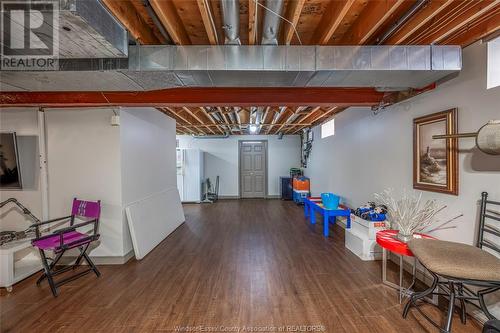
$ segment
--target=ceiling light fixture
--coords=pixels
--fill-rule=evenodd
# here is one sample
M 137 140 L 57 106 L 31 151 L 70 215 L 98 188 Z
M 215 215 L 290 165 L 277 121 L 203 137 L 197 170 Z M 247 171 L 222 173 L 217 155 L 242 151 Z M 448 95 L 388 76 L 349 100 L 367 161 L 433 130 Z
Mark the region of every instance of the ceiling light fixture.
M 257 131 L 257 126 L 253 124 L 249 126 L 249 131 L 251 134 L 255 134 Z

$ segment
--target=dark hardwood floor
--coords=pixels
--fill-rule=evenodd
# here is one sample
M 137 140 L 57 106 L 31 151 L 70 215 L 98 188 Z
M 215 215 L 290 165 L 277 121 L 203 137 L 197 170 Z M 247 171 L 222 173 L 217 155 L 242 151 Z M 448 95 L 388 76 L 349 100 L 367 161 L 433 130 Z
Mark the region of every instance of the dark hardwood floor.
M 187 222 L 180 227 L 142 261 L 131 260 L 127 264 L 118 266 L 100 266 L 101 278 L 89 275 L 63 286 L 59 298 L 53 298 L 46 283 L 39 287 L 35 285 L 36 276 L 27 279 L 16 285 L 10 295 L 2 289 L 0 298 L 1 332 L 133 332 L 176 331 L 177 327 L 216 332 L 222 331 L 221 326 L 228 327 L 257 327 L 262 332 L 278 331 L 281 326 L 321 325 L 326 332 L 438 332 L 414 311 L 406 320 L 401 317 L 402 306 L 398 302 L 396 292 L 381 284 L 381 262 L 363 262 L 345 248 L 343 230 L 337 226 L 333 230 L 334 236 L 326 239 L 322 236 L 320 224 L 313 229 L 306 223 L 301 209 L 292 203 L 278 200 L 229 200 L 210 205 L 185 205 Z M 465 327 L 455 317 L 453 332 L 480 332 L 479 325 L 470 319 Z M 433 316 L 439 316 L 440 312 L 428 306 Z M 293 331 L 293 326 L 283 331 Z

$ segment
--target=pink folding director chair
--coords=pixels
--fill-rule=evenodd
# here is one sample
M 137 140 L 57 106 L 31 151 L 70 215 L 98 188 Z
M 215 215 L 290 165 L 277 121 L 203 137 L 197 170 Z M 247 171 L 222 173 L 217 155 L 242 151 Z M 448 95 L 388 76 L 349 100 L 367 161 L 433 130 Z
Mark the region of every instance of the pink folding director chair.
M 39 285 L 46 277 L 54 297 L 58 295 L 58 287 L 66 283 L 74 280 L 92 271 L 99 277 L 100 273 L 86 252 L 92 242 L 99 240 L 98 230 L 101 207 L 100 201 L 85 201 L 74 198 L 73 201 L 71 215 L 34 224 L 36 234 L 36 238 L 32 240 L 32 245 L 39 249 L 44 271 L 36 283 Z M 57 264 L 65 252 L 74 248 L 78 248 L 79 254 L 74 263 L 59 269 L 55 269 Z M 49 234 L 41 236 L 40 226 L 47 226 L 52 223 L 64 221 L 66 219 L 70 226 L 55 230 Z M 58 281 L 53 280 L 55 276 L 80 266 L 83 258 L 87 263 L 89 268 Z M 81 231 L 81 227 L 93 225 L 93 229 L 86 233 Z M 46 255 L 46 251 L 50 251 L 54 253 L 55 257 L 51 258 Z M 84 219 L 86 221 L 75 224 L 75 218 Z

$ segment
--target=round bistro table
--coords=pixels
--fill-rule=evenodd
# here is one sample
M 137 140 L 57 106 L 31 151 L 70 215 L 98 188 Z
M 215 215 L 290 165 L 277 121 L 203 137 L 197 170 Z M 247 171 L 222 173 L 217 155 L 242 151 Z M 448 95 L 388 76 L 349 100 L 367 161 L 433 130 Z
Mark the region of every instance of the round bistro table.
M 376 233 L 376 241 L 383 251 L 382 274 L 382 282 L 386 285 L 399 291 L 399 302 L 402 303 L 403 296 L 410 296 L 413 292 L 412 287 L 413 289 L 416 279 L 416 259 L 411 251 L 408 247 L 408 244 L 402 241 L 397 238 L 398 230 L 383 230 Z M 387 250 L 399 256 L 399 285 L 387 280 Z M 407 287 L 403 287 L 403 265 L 405 256 L 413 258 L 412 277 L 412 283 Z M 433 239 L 434 237 L 425 234 L 415 233 L 413 238 L 424 238 Z

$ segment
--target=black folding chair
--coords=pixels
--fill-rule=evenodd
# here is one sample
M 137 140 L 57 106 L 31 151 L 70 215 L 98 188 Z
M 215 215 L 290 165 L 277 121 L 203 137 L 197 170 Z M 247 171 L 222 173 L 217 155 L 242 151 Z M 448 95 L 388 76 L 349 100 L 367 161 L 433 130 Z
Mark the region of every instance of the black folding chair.
M 458 309 L 462 323 L 466 323 L 466 303 L 481 309 L 489 319 L 497 319 L 489 312 L 483 297 L 500 289 L 500 259 L 495 255 L 500 255 L 500 247 L 490 239 L 485 238 L 486 233 L 500 238 L 500 228 L 492 224 L 500 221 L 500 210 L 494 210 L 491 206 L 500 206 L 500 202 L 488 200 L 488 194 L 483 191 L 481 201 L 479 227 L 477 247 L 459 243 L 428 239 L 413 239 L 407 244 L 414 255 L 433 277 L 433 281 L 430 287 L 425 291 L 413 294 L 405 306 L 402 317 L 406 318 L 411 307 L 415 307 L 427 320 L 443 332 L 451 332 L 453 312 Z M 445 324 L 442 328 L 421 310 L 417 301 L 425 301 L 427 296 L 438 295 L 448 299 L 448 306 Z M 460 302 L 460 307 L 455 306 L 456 299 Z
M 36 283 L 38 285 L 46 278 L 53 294 L 56 297 L 58 293 L 57 287 L 63 284 L 76 279 L 92 271 L 99 277 L 100 273 L 86 252 L 91 243 L 99 239 L 98 228 L 101 208 L 100 201 L 95 202 L 79 200 L 75 198 L 73 202 L 71 215 L 64 217 L 37 223 L 31 226 L 35 228 L 36 234 L 36 238 L 32 240 L 32 245 L 39 249 L 40 254 L 44 271 Z M 66 251 L 74 248 L 78 248 L 80 253 L 76 260 L 73 264 L 56 270 L 56 266 Z M 55 276 L 80 266 L 82 260 L 86 261 L 89 267 L 85 270 L 58 281 L 53 280 Z M 56 230 L 49 234 L 45 235 L 41 235 L 40 227 L 55 223 L 61 223 L 61 221 L 68 221 L 70 226 Z M 90 233 L 83 232 L 80 228 L 92 225 L 93 228 Z M 89 219 L 86 221 L 75 224 L 76 217 Z M 51 258 L 47 256 L 46 251 L 50 251 L 55 254 L 55 258 Z

